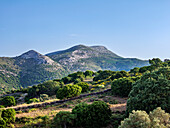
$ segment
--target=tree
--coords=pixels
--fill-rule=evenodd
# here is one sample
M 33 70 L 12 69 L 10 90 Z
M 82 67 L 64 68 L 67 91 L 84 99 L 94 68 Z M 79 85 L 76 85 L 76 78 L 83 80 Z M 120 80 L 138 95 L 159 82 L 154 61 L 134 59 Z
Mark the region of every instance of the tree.
M 83 89 L 79 86 L 77 85 L 73 85 L 69 84 L 65 86 L 64 87 L 59 89 L 57 92 L 56 97 L 59 99 L 69 98 L 74 97 L 80 95 L 80 94 L 82 90 Z
M 76 123 L 79 127 L 80 125 L 84 127 L 91 128 L 100 128 L 107 125 L 110 119 L 111 115 L 111 111 L 108 105 L 103 101 L 96 101 L 92 103 L 93 104 L 88 105 L 85 103 L 81 103 L 75 107 L 72 111 L 73 113 L 77 115 L 76 122 Z
M 123 97 L 127 97 L 129 94 L 132 88 L 132 85 L 135 81 L 130 77 L 124 77 L 126 78 L 121 78 L 113 80 L 111 87 L 112 91 L 113 94 L 116 95 Z
M 169 108 L 170 84 L 170 68 L 168 67 L 164 68 L 161 68 L 157 71 L 145 73 L 133 86 L 131 91 L 129 95 L 129 99 L 127 101 L 127 108 L 126 110 L 127 114 L 131 112 L 133 111 L 131 110 L 144 110 L 147 112 L 149 112 L 153 110 L 158 107 L 159 107 L 163 108 L 166 112 L 170 112 Z
M 12 96 L 8 96 L 4 97 L 1 101 L 1 104 L 6 107 L 15 106 L 16 104 L 15 98 Z
M 15 117 L 16 113 L 14 109 L 10 108 L 11 109 L 5 109 L 2 111 L 2 115 L 1 116 L 6 123 L 14 123 L 16 118 Z
M 130 73 L 133 73 L 135 77 L 137 72 L 138 73 L 140 68 L 136 67 L 132 69 L 131 68 Z
M 84 74 L 87 78 L 87 76 L 92 77 L 94 73 L 93 71 L 87 70 L 87 72 L 86 70 Z
M 165 111 L 163 110 L 160 107 L 156 108 L 152 113 L 151 111 L 149 115 L 144 111 L 139 110 L 135 111 L 131 111 L 133 112 L 129 115 L 130 116 L 122 121 L 120 126 L 118 127 L 121 128 L 166 128 L 170 127 L 169 123 L 169 119 L 170 117 L 169 113 L 165 113 Z
M 82 88 L 82 92 L 87 92 L 89 89 L 89 84 L 84 82 L 79 82 L 81 83 L 76 84 Z
M 36 97 L 39 97 L 41 93 L 42 94 L 46 94 L 50 96 L 55 95 L 57 91 L 62 85 L 62 83 L 60 82 L 50 80 L 48 81 L 47 81 L 41 84 L 35 85 L 28 90 L 28 97 L 27 95 L 28 99 Z
M 106 126 L 108 123 L 110 119 L 111 115 L 111 111 L 109 106 L 103 101 L 94 101 L 93 103 L 88 106 L 87 119 L 87 126 L 93 128 L 99 128 L 103 126 Z
M 72 113 L 76 115 L 75 125 L 79 127 L 86 124 L 86 119 L 87 121 L 86 117 L 87 118 L 88 104 L 84 102 L 83 102 L 81 103 L 80 103 L 77 105 L 72 109 Z
M 73 125 L 73 122 L 76 116 L 70 112 L 68 111 L 59 111 L 61 112 L 57 113 L 54 119 L 54 122 L 57 127 L 58 128 L 67 128 L 67 126 Z
M 144 111 L 136 110 L 138 111 L 132 111 L 132 113 L 128 116 L 130 117 L 123 120 L 125 121 L 122 121 L 120 126 L 117 128 L 150 128 L 151 121 L 148 114 Z
M 49 99 L 49 96 L 46 94 L 40 94 L 40 101 L 42 101 L 42 102 Z

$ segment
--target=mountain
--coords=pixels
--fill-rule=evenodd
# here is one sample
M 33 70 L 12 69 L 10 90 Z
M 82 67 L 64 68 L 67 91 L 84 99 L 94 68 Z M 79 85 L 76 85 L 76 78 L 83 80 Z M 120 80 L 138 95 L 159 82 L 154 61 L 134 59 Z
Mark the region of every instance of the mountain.
M 95 71 L 100 70 L 125 70 L 127 71 L 135 67 L 139 67 L 143 66 L 148 65 L 148 61 L 145 61 L 134 58 L 125 58 L 121 57 L 107 49 L 106 47 L 102 46 L 90 46 L 78 45 L 62 51 L 52 52 L 45 55 L 49 57 L 60 64 L 66 69 L 71 72 L 79 71 L 91 70 Z
M 0 91 L 5 91 L 18 88 L 22 86 L 23 87 L 25 87 L 40 83 L 51 79 L 60 78 L 64 76 L 66 74 L 68 74 L 62 66 L 58 63 L 54 61 L 48 57 L 41 54 L 33 50 L 31 50 L 17 57 L 10 58 L 8 57 L 0 57 Z
M 19 56 L 15 57 L 0 57 L 0 92 L 6 91 L 17 88 L 30 86 L 52 79 L 60 78 L 67 75 L 68 74 L 77 71 L 82 71 L 91 70 L 95 71 L 102 70 L 125 70 L 127 71 L 135 67 L 139 67 L 143 66 L 148 65 L 148 61 L 145 61 L 134 58 L 124 58 L 119 56 L 106 48 L 107 47 L 101 46 L 93 46 L 77 45 L 75 46 L 65 50 L 59 51 L 54 52 L 43 55 L 37 52 L 38 51 L 31 50 Z

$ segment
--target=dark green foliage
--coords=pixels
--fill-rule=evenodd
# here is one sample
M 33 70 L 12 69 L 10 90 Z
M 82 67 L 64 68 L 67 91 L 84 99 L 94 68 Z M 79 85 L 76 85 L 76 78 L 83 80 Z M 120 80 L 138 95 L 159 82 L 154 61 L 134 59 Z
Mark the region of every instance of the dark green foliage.
M 111 88 L 112 89 L 112 93 L 115 95 L 121 96 L 122 97 L 127 97 L 128 96 L 130 91 L 131 91 L 132 87 L 132 85 L 135 81 L 130 77 L 124 77 L 126 78 L 121 78 L 113 80 Z
M 12 96 L 8 96 L 4 97 L 1 101 L 1 104 L 6 107 L 15 106 L 16 104 L 15 98 Z
M 80 127 L 81 126 L 85 126 L 86 124 L 87 118 L 88 104 L 84 102 L 80 103 L 77 105 L 72 109 L 72 113 L 76 115 L 77 116 L 75 121 L 75 125 Z
M 2 111 L 2 115 L 1 116 L 5 121 L 7 123 L 14 123 L 15 121 L 15 117 L 16 113 L 14 109 L 10 108 L 11 109 L 5 109 Z
M 103 126 L 106 126 L 108 123 L 110 119 L 111 115 L 111 111 L 109 107 L 105 102 L 101 101 L 95 101 L 90 105 L 88 107 L 87 118 L 87 122 L 86 122 L 88 127 L 91 128 L 89 127 L 94 128 L 99 128 Z
M 87 92 L 89 89 L 89 84 L 84 82 L 83 82 L 76 84 L 82 88 L 82 92 Z
M 139 69 L 141 68 L 136 67 L 132 69 L 131 68 L 130 73 L 134 73 L 132 74 L 136 75 L 136 73 L 139 73 Z
M 80 95 L 80 94 L 82 90 L 82 88 L 80 86 L 76 85 L 69 85 L 71 84 L 64 86 L 64 87 L 59 89 L 57 92 L 56 97 L 59 99 L 69 98 L 74 97 Z
M 99 71 L 97 77 L 96 75 L 93 79 L 93 81 L 103 80 L 110 77 L 111 75 L 117 73 L 114 71 L 106 70 L 104 71 Z
M 0 118 L 0 128 L 6 128 L 6 121 L 2 118 Z
M 0 108 L 6 108 L 2 105 L 0 105 Z
M 93 71 L 87 70 L 87 72 L 86 70 L 84 74 L 87 78 L 87 76 L 92 77 L 94 73 Z
M 81 81 L 80 77 L 79 79 L 78 77 L 74 82 L 74 84 L 80 83 Z
M 128 73 L 125 71 L 118 71 L 109 78 L 112 80 L 124 77 L 128 77 Z
M 50 80 L 48 81 L 47 81 L 41 84 L 35 85 L 28 90 L 28 96 L 29 98 L 38 97 L 41 95 L 39 94 L 46 94 L 50 96 L 55 95 L 57 91 L 61 86 L 61 83 L 59 82 L 54 81 Z
M 145 67 L 141 67 L 139 70 L 139 73 L 143 73 L 147 71 L 148 71 L 150 66 L 143 66 Z
M 64 84 L 71 83 L 72 82 L 72 78 L 70 77 L 64 77 L 63 79 L 62 77 L 62 82 L 63 80 Z
M 134 84 L 132 89 L 129 95 L 129 98 L 127 102 L 127 108 L 126 112 L 129 113 L 133 111 L 131 110 L 144 110 L 147 112 L 151 111 L 157 107 L 159 107 L 163 108 L 166 112 L 170 112 L 169 110 L 170 92 L 170 68 L 168 67 L 164 68 L 161 68 L 157 71 L 150 73 L 146 73 L 142 76 L 140 80 L 139 80 Z
M 61 112 L 57 113 L 54 119 L 54 125 L 58 128 L 65 128 L 69 126 L 72 126 L 74 122 L 74 119 L 77 117 L 75 115 L 68 111 L 59 111 Z
M 107 125 L 110 119 L 111 115 L 111 111 L 109 107 L 105 102 L 101 101 L 96 101 L 92 103 L 93 104 L 88 105 L 84 103 L 81 103 L 75 107 L 72 111 L 73 113 L 77 115 L 76 121 L 78 126 L 80 126 L 80 125 L 84 127 L 91 128 L 100 128 Z
M 121 122 L 125 117 L 125 115 L 123 114 L 112 114 L 110 121 L 112 126 L 112 128 L 118 128 L 118 127 L 121 123 Z
M 40 94 L 40 101 L 42 102 L 49 99 L 49 96 L 46 94 Z

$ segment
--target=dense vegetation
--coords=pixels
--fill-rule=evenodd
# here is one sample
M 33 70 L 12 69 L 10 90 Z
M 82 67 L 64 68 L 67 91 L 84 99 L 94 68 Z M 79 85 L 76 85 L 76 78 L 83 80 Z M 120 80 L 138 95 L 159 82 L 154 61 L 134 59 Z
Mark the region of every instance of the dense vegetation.
M 18 105 L 18 104 L 27 102 L 28 107 L 24 110 L 17 111 L 17 114 L 21 116 L 23 112 L 26 113 L 47 111 L 46 115 L 40 116 L 39 114 L 36 118 L 25 117 L 17 117 L 15 125 L 25 123 L 26 127 L 46 127 L 51 128 L 56 127 L 60 128 L 66 127 L 70 128 L 74 127 L 93 128 L 109 127 L 110 128 L 132 128 L 130 127 L 139 128 L 157 128 L 155 127 L 164 128 L 169 128 L 169 106 L 170 84 L 170 59 L 163 62 L 159 58 L 155 58 L 149 61 L 151 66 L 138 67 L 132 68 L 129 72 L 125 71 L 120 71 L 100 70 L 96 72 L 90 71 L 89 70 L 84 72 L 78 71 L 60 79 L 49 80 L 34 86 L 11 91 L 9 95 L 14 95 L 0 98 L 1 103 L 6 107 Z M 0 118 L 0 126 L 5 127 L 15 121 L 15 112 L 12 110 L 3 110 L 3 106 L 0 106 L 4 118 Z M 119 108 L 120 105 L 125 105 L 127 100 L 127 106 Z M 102 91 L 107 89 L 110 91 L 106 92 Z M 33 105 L 28 105 L 31 103 L 35 103 Z M 61 111 L 67 109 L 70 111 Z M 29 109 L 33 106 L 36 108 Z M 57 100 L 62 99 L 61 102 Z

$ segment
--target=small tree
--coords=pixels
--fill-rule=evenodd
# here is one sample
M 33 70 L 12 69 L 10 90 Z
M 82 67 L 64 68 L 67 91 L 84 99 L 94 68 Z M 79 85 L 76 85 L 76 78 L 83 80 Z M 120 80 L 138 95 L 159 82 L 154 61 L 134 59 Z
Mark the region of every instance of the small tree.
M 2 120 L 5 120 L 6 123 L 14 123 L 15 121 L 15 117 L 16 113 L 14 109 L 10 108 L 11 109 L 5 109 L 2 111 L 2 115 L 0 116 L 4 119 Z
M 145 110 L 147 113 L 153 110 L 158 107 L 159 107 L 163 108 L 166 112 L 170 112 L 169 105 L 169 101 L 170 91 L 167 90 L 170 90 L 170 68 L 168 67 L 166 68 L 161 68 L 157 71 L 150 73 L 146 73 L 135 83 L 134 84 L 132 89 L 130 93 L 129 94 L 129 98 L 127 102 L 127 111 L 126 109 L 127 114 L 132 112 L 132 110 Z
M 76 84 L 82 88 L 82 92 L 87 92 L 89 89 L 89 84 L 84 82 L 79 82 L 81 83 Z
M 132 113 L 128 116 L 130 117 L 123 120 L 125 121 L 122 121 L 120 126 L 117 128 L 150 128 L 151 122 L 151 121 L 148 114 L 144 111 L 140 111 L 136 110 L 138 111 L 132 111 Z
M 133 79 L 128 77 L 126 78 L 121 78 L 113 80 L 111 88 L 112 89 L 112 93 L 119 96 L 123 97 L 127 97 L 128 96 L 130 91 L 131 91 L 132 87 L 132 84 L 136 81 L 132 80 Z
M 49 99 L 49 96 L 46 94 L 40 94 L 40 101 L 42 101 L 42 102 Z
M 157 108 L 152 112 L 151 111 L 149 115 L 144 111 L 139 110 L 135 111 L 132 111 L 132 112 L 129 116 L 128 118 L 124 119 L 124 121 L 122 121 L 120 126 L 118 127 L 121 128 L 168 128 L 170 127 L 169 122 L 170 114 L 168 113 L 164 113 L 166 112 L 159 107 Z
M 4 119 L 2 118 L 0 118 L 0 128 L 6 128 L 6 123 Z
M 8 96 L 4 97 L 1 101 L 1 104 L 6 107 L 15 106 L 16 104 L 15 98 L 12 96 Z
M 57 92 L 56 97 L 59 99 L 69 98 L 80 95 L 80 94 L 82 90 L 82 88 L 81 87 L 77 85 L 72 85 L 71 84 L 64 86 L 64 87 L 59 89 Z
M 69 126 L 73 125 L 73 122 L 75 118 L 75 115 L 68 111 L 59 111 L 61 112 L 57 113 L 54 119 L 55 126 L 57 126 L 57 128 L 67 128 L 67 126 Z
M 110 119 L 111 115 L 111 111 L 108 105 L 103 101 L 95 101 L 90 105 L 89 104 L 88 108 L 86 120 L 87 120 L 86 122 L 88 127 L 91 128 L 99 128 L 107 125 Z
M 93 71 L 87 70 L 87 72 L 86 70 L 84 74 L 87 78 L 87 76 L 92 77 L 94 73 Z
M 87 114 L 88 108 L 88 104 L 84 102 L 80 103 L 77 105 L 72 109 L 72 113 L 76 115 L 77 116 L 75 121 L 75 125 L 79 127 L 86 124 L 87 122 L 86 123 L 87 119 Z

